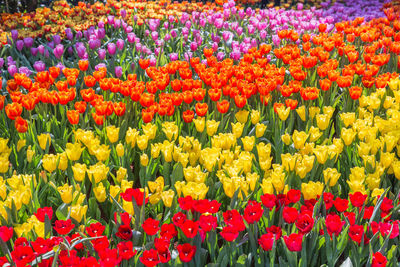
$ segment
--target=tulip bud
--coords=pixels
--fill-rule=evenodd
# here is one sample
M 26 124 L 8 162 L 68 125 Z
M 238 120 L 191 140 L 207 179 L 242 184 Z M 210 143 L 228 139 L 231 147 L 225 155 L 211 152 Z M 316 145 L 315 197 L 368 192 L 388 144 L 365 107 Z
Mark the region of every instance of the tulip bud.
M 146 166 L 148 165 L 149 161 L 148 155 L 146 154 L 142 154 L 140 157 L 140 161 L 141 165 L 145 167 Z
M 118 157 L 120 157 L 124 156 L 124 146 L 120 143 L 116 146 L 116 150 Z

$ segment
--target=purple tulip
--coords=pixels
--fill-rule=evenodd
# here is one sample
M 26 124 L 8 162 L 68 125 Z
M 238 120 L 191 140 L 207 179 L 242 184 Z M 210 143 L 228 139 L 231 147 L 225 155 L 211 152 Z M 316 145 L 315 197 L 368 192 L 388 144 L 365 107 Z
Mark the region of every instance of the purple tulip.
M 114 16 L 108 16 L 107 18 L 107 22 L 109 25 L 113 25 L 114 23 Z
M 121 20 L 119 19 L 117 19 L 114 24 L 114 26 L 117 30 L 118 29 L 121 27 Z
M 22 67 L 20 67 L 18 71 L 20 73 L 24 74 L 29 77 L 32 73 L 32 71 L 28 68 L 24 66 Z
M 3 68 L 4 64 L 4 59 L 2 58 L 0 58 L 0 68 Z
M 120 12 L 121 17 L 124 18 L 127 16 L 127 13 L 125 9 L 121 9 Z
M 18 31 L 16 30 L 12 30 L 11 33 L 12 40 L 15 41 L 18 39 Z
M 192 42 L 191 44 L 190 42 L 190 48 L 192 51 L 196 51 L 198 47 L 196 42 Z
M 95 70 L 97 71 L 102 68 L 106 68 L 107 67 L 105 63 L 100 63 L 95 66 Z
M 104 60 L 106 56 L 106 50 L 104 49 L 100 49 L 96 52 L 98 53 L 98 57 L 102 60 Z
M 82 38 L 83 34 L 81 31 L 78 31 L 75 36 L 76 39 L 78 40 Z
M 154 42 L 155 41 L 158 39 L 158 32 L 154 31 L 151 33 L 151 36 Z
M 34 41 L 33 38 L 29 37 L 25 38 L 24 37 L 24 41 L 23 39 L 25 47 L 29 48 L 33 46 Z
M 105 31 L 105 29 L 103 28 L 99 28 L 96 33 L 97 39 L 104 39 L 106 34 Z
M 163 28 L 167 30 L 169 28 L 169 24 L 166 20 L 166 22 L 164 22 L 163 26 L 165 27 Z
M 171 53 L 169 56 L 171 61 L 175 61 L 178 60 L 178 53 Z
M 89 43 L 89 47 L 91 50 L 95 50 L 99 48 L 101 45 L 101 41 L 94 36 L 92 36 L 88 43 Z
M 118 79 L 119 78 L 122 76 L 123 72 L 122 67 L 120 66 L 116 66 L 115 69 L 115 75 Z
M 124 41 L 122 39 L 118 39 L 116 42 L 116 45 L 119 50 L 123 50 L 124 46 Z
M 114 43 L 110 42 L 109 44 L 108 42 L 107 49 L 107 50 L 110 55 L 114 55 L 116 52 L 116 45 Z
M 17 40 L 16 45 L 17 50 L 20 51 L 24 48 L 24 42 L 21 40 Z
M 225 53 L 223 52 L 218 52 L 217 55 L 217 59 L 218 61 L 222 61 L 224 59 L 225 55 Z
M 54 35 L 53 38 L 54 43 L 57 45 L 61 43 L 61 37 L 58 35 Z
M 224 20 L 223 22 L 223 19 L 216 19 L 214 23 L 215 27 L 218 29 L 222 28 Z
M 9 65 L 7 69 L 9 73 L 12 77 L 16 74 L 18 70 L 16 66 L 17 65 Z
M 36 72 L 40 72 L 45 70 L 46 66 L 44 62 L 40 61 L 36 61 L 33 65 L 33 66 L 36 71 Z
M 127 38 L 128 42 L 132 44 L 133 43 L 135 42 L 135 37 L 136 37 L 134 33 L 128 33 Z
M 58 44 L 53 50 L 53 52 L 56 58 L 59 59 L 60 59 L 64 52 L 64 46 L 62 44 Z
M 166 41 L 169 41 L 171 38 L 171 36 L 167 33 L 164 37 L 165 42 Z
M 149 60 L 150 62 L 150 66 L 154 66 L 152 67 L 156 66 L 157 61 L 155 57 L 153 55 L 152 58 L 151 56 Z
M 177 33 L 176 30 L 172 30 L 171 33 L 171 37 L 173 38 L 177 37 Z

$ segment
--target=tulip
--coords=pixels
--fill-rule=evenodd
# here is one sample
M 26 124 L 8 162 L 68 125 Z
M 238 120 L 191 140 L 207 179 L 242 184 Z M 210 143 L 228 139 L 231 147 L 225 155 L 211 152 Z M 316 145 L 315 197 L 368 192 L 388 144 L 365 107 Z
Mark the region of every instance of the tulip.
M 73 198 L 73 193 L 72 195 L 73 188 L 72 184 L 70 187 L 68 184 L 64 184 L 63 186 L 57 187 L 57 190 L 59 193 L 63 202 L 67 204 L 71 203 Z
M 124 154 L 124 146 L 120 143 L 116 146 L 116 150 L 118 157 L 122 157 Z
M 118 141 L 119 137 L 119 128 L 118 128 L 114 126 L 107 126 L 106 129 L 107 137 L 111 143 L 114 143 Z
M 149 158 L 148 158 L 147 154 L 142 154 L 140 157 L 140 161 L 141 165 L 145 167 L 147 166 L 149 162 Z
M 39 147 L 40 146 L 42 150 L 46 150 L 47 147 L 51 145 L 51 138 L 50 134 L 46 134 L 44 133 L 38 136 L 37 137 L 39 143 Z
M 102 203 L 103 202 L 106 200 L 107 196 L 105 189 L 102 183 L 99 183 L 95 188 L 94 186 L 93 191 L 98 202 Z
M 57 168 L 57 156 L 53 154 L 47 154 L 43 156 L 42 162 L 43 168 L 47 171 L 51 173 Z

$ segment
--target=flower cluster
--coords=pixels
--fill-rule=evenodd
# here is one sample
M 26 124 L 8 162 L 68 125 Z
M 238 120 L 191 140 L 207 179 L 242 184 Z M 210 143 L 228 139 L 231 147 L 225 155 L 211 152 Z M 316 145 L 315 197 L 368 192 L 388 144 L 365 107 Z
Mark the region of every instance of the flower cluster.
M 214 4 L 118 1 L 73 7 L 59 0 L 51 9 L 43 8 L 30 15 L 3 15 L 3 30 L 7 31 L 0 59 L 1 78 L 0 89 L 0 265 L 33 266 L 146 266 L 167 265 L 204 266 L 209 264 L 219 266 L 247 265 L 252 266 L 311 266 L 351 264 L 355 266 L 394 266 L 398 263 L 400 168 L 400 81 L 398 74 L 400 46 L 400 9 L 396 2 L 383 4 L 381 14 L 356 1 L 346 4 L 365 7 L 364 14 L 350 8 L 339 16 L 332 11 L 341 10 L 341 3 L 320 3 L 325 10 L 298 5 L 293 9 L 263 9 L 245 8 L 232 1 L 218 1 Z

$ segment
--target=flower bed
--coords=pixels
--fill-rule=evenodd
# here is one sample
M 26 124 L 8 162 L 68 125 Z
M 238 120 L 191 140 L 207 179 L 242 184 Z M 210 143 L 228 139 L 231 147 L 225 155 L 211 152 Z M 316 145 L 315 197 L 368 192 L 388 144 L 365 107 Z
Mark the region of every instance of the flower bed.
M 398 7 L 395 2 L 382 5 L 382 17 L 373 18 L 373 12 L 364 18 L 348 14 L 354 20 L 346 21 L 317 9 L 303 10 L 300 4 L 297 10 L 241 8 L 231 1 L 222 5 L 176 4 L 169 6 L 159 1 L 149 4 L 124 1 L 98 8 L 96 19 L 74 28 L 65 23 L 51 35 L 40 37 L 31 31 L 10 31 L 1 51 L 2 91 L 0 95 L 0 227 L 1 265 L 76 266 L 170 266 L 334 266 L 343 264 L 357 266 L 394 266 L 398 263 L 400 179 L 399 140 L 400 101 L 399 78 L 400 29 Z M 94 17 L 93 7 L 65 8 L 72 19 L 73 12 L 85 12 Z M 59 2 L 52 13 L 65 4 Z

